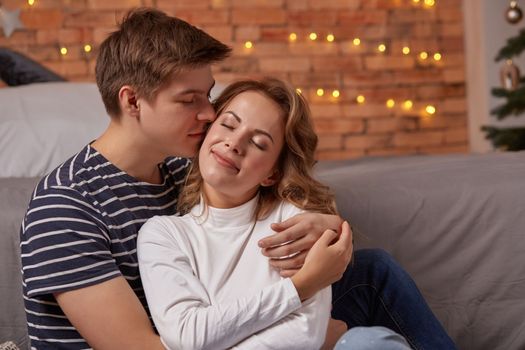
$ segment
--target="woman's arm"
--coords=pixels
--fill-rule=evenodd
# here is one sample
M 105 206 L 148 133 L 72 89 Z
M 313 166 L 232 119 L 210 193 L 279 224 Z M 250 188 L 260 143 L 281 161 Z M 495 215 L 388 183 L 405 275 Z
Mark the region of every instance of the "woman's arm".
M 340 254 L 348 251 L 341 242 L 325 247 L 334 237 L 335 233 L 327 234 L 324 240 L 320 240 L 319 249 L 312 249 L 315 253 L 295 280 L 285 279 L 267 287 L 255 295 L 237 299 L 223 304 L 213 304 L 209 297 L 205 288 L 194 274 L 188 258 L 170 234 L 167 227 L 159 217 L 147 222 L 140 231 L 138 242 L 138 252 L 141 275 L 151 313 L 164 344 L 169 348 L 185 349 L 202 348 L 225 348 L 233 346 L 242 340 L 277 322 L 301 307 L 301 302 L 338 279 L 345 269 L 333 265 L 334 260 L 340 260 Z M 318 262 L 324 268 L 329 267 L 329 271 L 319 271 Z
M 327 327 L 330 315 L 331 303 L 331 287 L 320 290 L 314 297 L 307 300 L 299 310 L 292 313 L 276 323 L 261 331 L 249 337 L 234 347 L 235 350 L 268 349 L 288 349 L 286 350 L 321 349 L 326 336 Z

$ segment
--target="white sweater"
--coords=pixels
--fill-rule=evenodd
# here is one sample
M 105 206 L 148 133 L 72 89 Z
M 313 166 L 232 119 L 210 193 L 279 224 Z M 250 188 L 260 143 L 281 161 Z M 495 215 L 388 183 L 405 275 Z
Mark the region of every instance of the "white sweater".
M 272 234 L 270 224 L 288 219 L 302 211 L 289 203 L 281 203 L 266 220 L 258 221 L 254 226 L 253 213 L 257 202 L 256 198 L 238 207 L 229 209 L 208 208 L 207 215 L 202 215 L 202 206 L 198 205 L 188 214 L 182 217 L 170 216 L 154 217 L 144 224 L 138 235 L 138 257 L 141 276 L 151 314 L 164 345 L 170 349 L 288 349 L 319 349 L 324 341 L 331 308 L 331 288 L 324 289 L 302 304 L 291 280 L 280 277 L 279 273 L 269 265 L 268 258 L 263 256 L 257 244 L 258 240 Z

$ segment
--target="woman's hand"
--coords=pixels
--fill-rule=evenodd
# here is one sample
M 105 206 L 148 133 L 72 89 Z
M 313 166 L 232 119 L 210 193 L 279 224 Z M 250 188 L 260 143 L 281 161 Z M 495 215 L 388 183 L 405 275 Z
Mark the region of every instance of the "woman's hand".
M 339 233 L 342 221 L 339 216 L 326 214 L 314 213 L 302 213 L 280 223 L 274 223 L 271 227 L 276 233 L 259 241 L 259 245 L 262 249 L 262 254 L 270 258 L 270 264 L 274 267 L 280 270 L 283 277 L 289 277 L 296 273 L 303 264 L 306 256 L 309 251 L 325 230 L 331 229 Z
M 316 243 L 312 247 L 306 256 L 304 264 L 299 270 L 291 279 L 295 286 L 301 300 L 305 300 L 311 297 L 318 291 L 332 284 L 341 278 L 351 259 L 353 250 L 352 237 L 352 233 L 349 224 L 345 221 L 342 226 L 342 231 L 339 236 L 334 230 L 326 230 Z

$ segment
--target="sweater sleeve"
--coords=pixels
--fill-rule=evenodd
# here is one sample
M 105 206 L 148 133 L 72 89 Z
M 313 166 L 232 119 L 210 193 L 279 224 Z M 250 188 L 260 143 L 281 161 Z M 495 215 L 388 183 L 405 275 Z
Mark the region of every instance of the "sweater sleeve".
M 147 221 L 141 229 L 138 238 L 138 257 L 141 276 L 151 314 L 164 345 L 169 349 L 222 349 L 231 347 L 253 334 L 258 332 L 281 320 L 302 306 L 296 290 L 290 279 L 284 279 L 265 288 L 254 295 L 232 300 L 222 304 L 212 304 L 205 288 L 193 272 L 189 259 L 173 237 L 173 226 L 168 226 L 164 218 L 157 217 Z
M 304 302 L 302 307 L 269 327 L 249 337 L 236 345 L 233 349 L 237 350 L 266 349 L 321 349 L 325 339 L 328 323 L 330 317 L 331 299 L 331 286 L 318 292 L 315 296 Z

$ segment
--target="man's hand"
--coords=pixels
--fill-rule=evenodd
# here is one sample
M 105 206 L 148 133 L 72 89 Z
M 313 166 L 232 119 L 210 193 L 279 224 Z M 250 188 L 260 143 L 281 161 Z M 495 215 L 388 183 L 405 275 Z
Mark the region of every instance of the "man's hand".
M 301 267 L 304 263 L 305 258 L 308 252 L 325 230 L 330 229 L 340 233 L 343 220 L 339 216 L 326 214 L 314 213 L 302 213 L 280 223 L 274 223 L 271 227 L 276 233 L 259 241 L 259 245 L 262 249 L 262 254 L 270 258 L 270 264 L 274 267 L 280 270 L 281 276 L 285 277 L 289 277 L 295 274 Z
M 290 277 L 293 283 L 301 300 L 307 300 L 320 290 L 329 286 L 340 279 L 346 270 L 347 266 L 351 259 L 353 247 L 350 227 L 348 223 L 344 222 L 342 226 L 342 232 L 339 234 L 332 230 L 326 230 L 306 256 L 304 264 L 294 276 Z
M 329 322 L 326 337 L 323 345 L 322 350 L 332 350 L 339 339 L 348 329 L 346 323 L 342 321 L 330 318 Z

